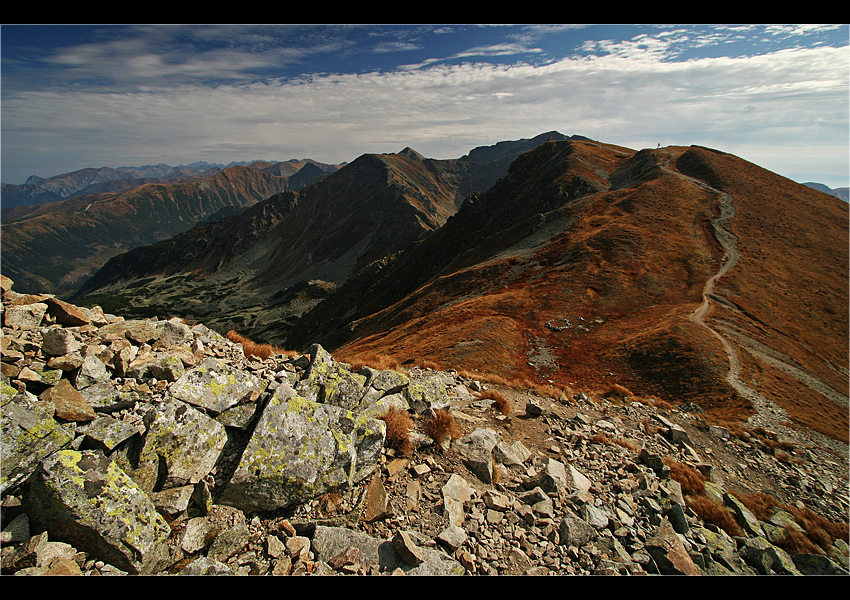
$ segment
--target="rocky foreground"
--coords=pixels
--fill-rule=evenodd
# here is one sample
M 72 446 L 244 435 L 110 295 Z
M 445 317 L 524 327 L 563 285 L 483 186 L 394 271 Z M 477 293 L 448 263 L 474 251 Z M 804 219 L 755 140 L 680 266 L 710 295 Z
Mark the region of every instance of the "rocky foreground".
M 42 295 L 18 294 L 3 277 L 2 400 L 2 573 L 34 575 L 192 574 L 283 575 L 808 574 L 848 574 L 847 457 L 816 447 L 803 448 L 766 431 L 735 431 L 706 422 L 694 405 L 675 408 L 611 393 L 594 398 L 581 393 L 557 398 L 495 385 L 450 370 L 349 368 L 315 345 L 303 355 L 273 354 L 263 360 L 204 326 L 172 320 L 126 320 Z

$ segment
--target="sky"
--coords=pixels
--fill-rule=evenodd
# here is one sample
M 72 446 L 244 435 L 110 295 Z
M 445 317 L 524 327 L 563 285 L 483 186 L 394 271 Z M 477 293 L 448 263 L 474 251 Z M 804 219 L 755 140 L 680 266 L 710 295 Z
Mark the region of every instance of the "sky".
M 307 158 L 326 163 L 350 162 L 364 153 L 393 153 L 409 146 L 429 158 L 459 158 L 477 146 L 533 137 L 552 130 L 636 149 L 697 144 L 728 152 L 799 182 L 816 181 L 832 187 L 847 187 L 850 167 L 850 28 L 847 24 L 805 25 L 728 24 L 712 25 L 528 25 L 416 24 L 404 25 L 4 25 L 0 26 L 0 180 L 20 185 L 31 175 L 46 177 L 89 167 L 232 162 L 258 159 L 274 161 Z

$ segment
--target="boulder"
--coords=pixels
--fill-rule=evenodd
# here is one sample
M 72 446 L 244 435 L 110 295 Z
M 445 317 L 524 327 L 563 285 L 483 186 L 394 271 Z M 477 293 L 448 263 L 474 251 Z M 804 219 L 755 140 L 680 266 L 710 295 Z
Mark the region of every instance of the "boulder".
M 500 434 L 488 429 L 476 428 L 472 433 L 454 442 L 454 448 L 463 461 L 465 465 L 485 483 L 489 484 L 493 482 L 493 450 L 500 441 Z
M 43 460 L 31 478 L 29 492 L 25 498 L 28 513 L 36 526 L 49 532 L 52 539 L 66 541 L 100 559 L 132 574 L 151 574 L 163 569 L 170 560 L 167 543 L 170 527 L 156 510 L 149 496 L 113 461 L 97 451 L 62 450 Z
M 225 428 L 210 417 L 187 404 L 177 401 L 169 401 L 156 406 L 147 413 L 144 419 L 145 433 L 117 459 L 121 465 L 143 490 L 150 492 L 197 483 L 210 472 L 221 454 L 227 439 Z
M 41 401 L 31 393 L 17 393 L 5 380 L 2 384 L 2 410 L 0 410 L 0 423 L 2 423 L 2 468 L 0 468 L 0 490 L 3 494 L 19 485 L 35 470 L 41 460 L 68 445 L 74 438 L 73 426 L 59 423 L 53 418 L 54 408 L 52 403 Z
M 278 387 L 259 420 L 249 443 L 220 501 L 225 504 L 247 511 L 274 510 L 313 498 L 334 488 L 351 485 L 362 480 L 373 471 L 381 455 L 387 427 L 383 421 L 355 414 L 340 407 L 309 400 L 297 394 L 291 386 L 283 384 Z
M 328 352 L 318 344 L 314 344 L 306 351 L 311 357 L 311 362 L 303 378 L 297 385 L 296 389 L 301 396 L 310 401 L 332 405 L 348 410 L 355 410 L 366 393 L 365 387 L 366 377 L 356 373 L 352 373 L 337 363 Z
M 12 329 L 24 330 L 29 329 L 34 329 L 40 327 L 44 316 L 47 311 L 48 306 L 44 303 L 33 303 L 31 304 L 11 306 L 6 306 L 3 314 L 4 320 L 4 325 Z
M 84 422 L 93 420 L 98 416 L 82 395 L 71 384 L 67 379 L 60 379 L 54 386 L 48 389 L 39 396 L 39 400 L 50 402 L 55 406 L 54 416 L 66 421 Z
M 267 383 L 247 372 L 211 358 L 206 360 L 199 366 L 188 371 L 169 388 L 170 395 L 174 398 L 216 414 L 224 411 L 238 404 L 254 402 L 265 389 Z

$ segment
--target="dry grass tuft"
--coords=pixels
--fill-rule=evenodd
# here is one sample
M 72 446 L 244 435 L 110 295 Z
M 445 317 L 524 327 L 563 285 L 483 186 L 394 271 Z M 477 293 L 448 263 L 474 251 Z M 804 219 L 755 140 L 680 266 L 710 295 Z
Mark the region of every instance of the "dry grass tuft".
M 481 376 L 484 381 L 493 385 L 502 385 L 507 387 L 511 387 L 510 382 L 506 379 L 498 375 L 492 374 L 485 374 Z
M 611 441 L 604 432 L 598 432 L 590 438 L 593 442 L 606 445 L 611 443 Z
M 662 457 L 664 464 L 670 468 L 670 476 L 681 485 L 682 491 L 684 495 L 697 496 L 705 496 L 705 478 L 700 471 L 694 468 L 667 457 Z
M 636 444 L 631 441 L 621 437 L 617 437 L 612 441 L 616 444 L 632 452 L 636 453 L 640 453 L 640 449 Z
M 686 496 L 686 503 L 697 515 L 700 519 L 707 523 L 711 523 L 723 530 L 732 537 L 743 536 L 743 532 L 731 513 L 726 507 L 704 495 L 699 495 L 695 496 Z
M 267 344 L 258 344 L 246 337 L 238 333 L 234 330 L 230 330 L 224 335 L 228 340 L 234 343 L 241 344 L 243 348 L 243 352 L 247 359 L 253 355 L 264 360 L 278 354 L 293 355 L 295 353 Z
M 825 551 L 829 549 L 834 539 L 848 539 L 848 523 L 831 523 L 827 519 L 816 513 L 807 507 L 799 508 L 795 506 L 789 506 L 785 509 L 792 514 L 795 520 L 805 531 L 808 538 Z
M 644 433 L 650 436 L 654 435 L 661 430 L 661 428 L 652 424 L 648 418 L 644 417 L 640 423 L 643 429 Z
M 358 372 L 362 367 L 367 366 L 377 370 L 395 370 L 397 371 L 401 369 L 401 364 L 396 358 L 382 353 L 374 352 L 368 352 L 351 357 L 347 361 L 351 368 L 351 372 Z
M 674 410 L 674 406 L 668 402 L 660 399 L 655 399 L 652 404 L 656 408 L 663 410 L 670 411 Z
M 461 431 L 454 418 L 447 410 L 436 410 L 434 417 L 430 419 L 427 425 L 427 434 L 436 441 L 438 445 L 442 445 L 446 440 L 453 439 L 457 439 L 461 437 Z
M 805 554 L 821 554 L 824 552 L 816 545 L 804 534 L 790 526 L 786 526 L 783 534 L 775 543 L 789 553 L 794 554 L 800 553 Z
M 781 507 L 781 503 L 774 497 L 769 494 L 762 492 L 753 493 L 733 492 L 733 495 L 756 516 L 759 520 L 766 521 Z
M 634 396 L 630 390 L 619 384 L 610 384 L 602 394 L 602 398 L 608 399 L 612 397 L 621 401 Z
M 509 402 L 500 392 L 493 390 L 486 390 L 479 395 L 479 399 L 488 399 L 493 400 L 495 408 L 504 415 L 511 415 L 511 407 Z
M 441 369 L 440 365 L 434 361 L 428 360 L 422 360 L 417 363 L 420 368 L 424 369 L 428 369 L 436 371 L 440 371 Z
M 783 504 L 769 494 L 760 492 L 751 494 L 741 493 L 733 494 L 760 520 L 767 520 L 778 510 L 782 509 L 792 514 L 797 524 L 805 531 L 805 535 L 795 530 L 789 530 L 785 536 L 789 545 L 795 548 L 803 546 L 810 548 L 815 545 L 825 551 L 829 549 L 835 539 L 842 539 L 846 541 L 850 538 L 850 530 L 847 522 L 835 523 L 830 521 L 806 507 L 788 506 Z
M 391 406 L 388 411 L 384 416 L 380 417 L 386 424 L 386 436 L 387 444 L 406 456 L 411 454 L 413 450 L 413 446 L 410 437 L 410 430 L 414 427 L 413 422 L 408 412 Z

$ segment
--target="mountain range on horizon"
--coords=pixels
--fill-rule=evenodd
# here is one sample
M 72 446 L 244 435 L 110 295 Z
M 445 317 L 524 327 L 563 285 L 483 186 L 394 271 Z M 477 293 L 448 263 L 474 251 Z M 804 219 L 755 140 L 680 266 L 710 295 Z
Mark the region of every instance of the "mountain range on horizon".
M 330 172 L 341 166 L 320 163 L 309 159 L 291 159 L 286 161 L 270 161 L 264 160 L 236 161 L 225 164 L 200 161 L 172 166 L 162 163 L 156 165 L 86 168 L 45 178 L 33 174 L 21 185 L 2 183 L 2 207 L 5 209 L 57 201 L 84 195 L 127 190 L 149 183 L 176 183 L 209 178 L 228 168 L 236 166 L 249 167 L 283 176 L 293 176 L 300 168 L 309 163 L 319 167 L 323 171 Z
M 403 362 L 428 360 L 445 367 L 571 386 L 617 384 L 676 403 L 691 402 L 719 418 L 744 419 L 756 402 L 772 402 L 795 423 L 847 442 L 848 352 L 848 204 L 812 185 L 799 184 L 725 152 L 697 146 L 635 150 L 550 131 L 532 138 L 476 148 L 457 160 L 428 159 L 409 147 L 395 154 L 365 154 L 337 169 L 311 163 L 286 176 L 272 173 L 284 163 L 230 167 L 208 179 L 140 187 L 62 200 L 62 212 L 42 208 L 4 224 L 3 270 L 22 289 L 50 280 L 43 264 L 81 284 L 65 293 L 80 305 L 100 304 L 105 310 L 127 316 L 177 316 L 298 350 L 318 342 L 345 360 L 386 353 Z M 105 207 L 122 206 L 121 223 L 151 221 L 131 208 L 132 200 L 170 212 L 182 229 L 121 250 L 113 240 L 107 253 L 98 227 L 116 228 Z M 40 275 L 27 279 L 26 250 L 38 246 Z M 225 198 L 219 189 L 254 189 L 251 199 Z M 295 190 L 286 183 L 305 169 L 315 175 Z M 215 195 L 190 217 L 183 206 Z M 8 274 L 7 248 L 17 273 Z

